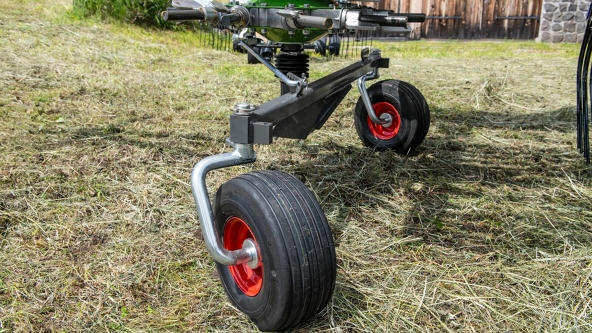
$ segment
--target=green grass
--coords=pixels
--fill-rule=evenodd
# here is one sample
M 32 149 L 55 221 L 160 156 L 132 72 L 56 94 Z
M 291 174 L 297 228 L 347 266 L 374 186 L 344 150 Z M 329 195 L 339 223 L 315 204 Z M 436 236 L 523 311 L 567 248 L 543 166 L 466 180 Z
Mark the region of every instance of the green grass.
M 172 27 L 175 25 L 163 20 L 160 15 L 163 10 L 170 6 L 170 1 L 166 0 L 73 0 L 73 7 L 70 13 L 76 17 L 97 17 L 103 19 L 108 19 L 130 23 L 137 23 L 144 26 L 161 27 Z
M 375 152 L 359 144 L 351 116 L 359 94 L 352 91 L 322 129 L 303 141 L 279 140 L 271 146 L 257 146 L 257 163 L 215 172 L 207 179 L 210 192 L 232 177 L 256 168 L 282 170 L 296 175 L 317 195 L 330 223 L 336 243 L 338 274 L 336 292 L 326 311 L 296 331 L 371 332 L 587 332 L 592 330 L 590 300 L 592 296 L 592 170 L 575 149 L 575 70 L 579 45 L 507 41 L 421 41 L 401 43 L 375 43 L 391 61 L 390 68 L 381 71 L 382 78 L 398 78 L 415 84 L 426 97 L 432 112 L 431 130 L 421 148 L 411 156 Z M 190 169 L 201 158 L 229 150 L 223 143 L 228 134 L 230 108 L 237 102 L 263 103 L 279 95 L 278 82 L 261 66 L 246 65 L 246 56 L 203 48 L 198 34 L 144 29 L 129 25 L 71 18 L 69 0 L 30 1 L 0 2 L 0 156 L 0 332 L 79 331 L 161 332 L 252 331 L 256 328 L 228 302 L 202 240 L 189 186 Z M 312 80 L 352 63 L 355 59 L 311 57 Z

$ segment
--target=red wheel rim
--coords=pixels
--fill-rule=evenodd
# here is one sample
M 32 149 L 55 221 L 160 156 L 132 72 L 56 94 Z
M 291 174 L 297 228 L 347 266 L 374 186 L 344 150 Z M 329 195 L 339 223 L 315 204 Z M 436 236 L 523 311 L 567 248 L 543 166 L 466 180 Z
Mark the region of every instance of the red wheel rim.
M 231 275 L 237 285 L 246 296 L 256 296 L 261 290 L 263 279 L 263 266 L 260 259 L 257 266 L 255 269 L 250 268 L 247 264 L 243 264 L 228 266 Z M 245 240 L 250 238 L 257 247 L 257 242 L 250 229 L 246 223 L 241 218 L 233 216 L 228 219 L 224 228 L 223 241 L 225 250 L 234 250 L 241 249 Z
M 389 140 L 395 137 L 398 133 L 400 128 L 401 120 L 398 110 L 390 103 L 386 102 L 378 102 L 373 104 L 374 111 L 379 118 L 384 114 L 390 115 L 392 119 L 392 123 L 388 127 L 382 126 L 384 125 L 374 123 L 368 115 L 367 121 L 370 132 L 377 138 L 383 140 Z

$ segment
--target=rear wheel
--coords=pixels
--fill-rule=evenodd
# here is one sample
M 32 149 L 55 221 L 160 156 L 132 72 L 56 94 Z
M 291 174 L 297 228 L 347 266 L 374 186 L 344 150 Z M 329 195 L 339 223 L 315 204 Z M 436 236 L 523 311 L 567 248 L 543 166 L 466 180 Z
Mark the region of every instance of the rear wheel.
M 225 183 L 218 189 L 214 206 L 216 227 L 226 249 L 231 250 L 240 249 L 245 241 L 253 242 L 257 247 L 260 260 L 254 265 L 241 264 L 233 266 L 217 265 L 222 282 L 231 302 L 244 313 L 263 331 L 274 331 L 292 328 L 312 317 L 325 308 L 332 295 L 335 283 L 336 265 L 333 240 L 326 218 L 313 194 L 295 177 L 281 172 L 261 171 L 244 174 Z
M 402 154 L 406 154 L 418 147 L 423 141 L 429 130 L 430 120 L 429 108 L 425 99 L 418 89 L 406 82 L 395 80 L 385 80 L 376 83 L 369 87 L 367 91 L 376 114 L 381 119 L 392 119 L 387 125 L 377 124 L 371 120 L 361 98 L 357 102 L 354 114 L 355 127 L 360 138 L 364 145 L 381 150 L 390 149 Z

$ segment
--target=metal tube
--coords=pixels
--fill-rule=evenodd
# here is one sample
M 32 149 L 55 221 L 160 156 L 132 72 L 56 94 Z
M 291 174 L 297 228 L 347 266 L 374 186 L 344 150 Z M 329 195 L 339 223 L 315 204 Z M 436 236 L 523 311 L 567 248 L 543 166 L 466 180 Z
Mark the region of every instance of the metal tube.
M 365 85 L 365 81 L 368 79 L 375 79 L 379 77 L 378 70 L 377 68 L 372 71 L 360 77 L 357 81 L 357 86 L 368 115 L 373 122 L 387 127 L 391 124 L 393 119 L 390 115 L 386 114 L 384 118 L 379 118 L 374 111 L 373 106 L 367 92 Z
M 212 170 L 254 162 L 256 159 L 252 144 L 235 144 L 231 143 L 234 147 L 233 152 L 206 157 L 196 164 L 191 175 L 191 187 L 199 218 L 203 237 L 208 251 L 214 260 L 219 263 L 225 265 L 234 265 L 244 263 L 251 264 L 258 261 L 256 248 L 246 243 L 242 249 L 231 251 L 224 249 L 221 245 L 220 238 L 214 224 L 214 216 L 208 194 L 205 179 L 208 172 Z
M 271 64 L 255 51 L 252 49 L 245 43 L 242 41 L 238 44 L 240 45 L 251 54 L 258 60 L 274 73 L 281 81 L 289 87 L 291 92 L 298 94 L 302 90 L 303 86 L 303 81 L 297 81 L 289 79 L 287 76 Z
M 323 29 L 331 29 L 334 24 L 332 18 L 323 17 L 319 17 L 307 15 L 300 15 L 294 19 L 297 25 L 303 27 L 307 27 Z
M 199 10 L 189 9 L 175 9 L 169 8 L 161 13 L 161 17 L 166 21 L 174 21 L 197 20 L 204 20 L 205 16 L 203 11 Z

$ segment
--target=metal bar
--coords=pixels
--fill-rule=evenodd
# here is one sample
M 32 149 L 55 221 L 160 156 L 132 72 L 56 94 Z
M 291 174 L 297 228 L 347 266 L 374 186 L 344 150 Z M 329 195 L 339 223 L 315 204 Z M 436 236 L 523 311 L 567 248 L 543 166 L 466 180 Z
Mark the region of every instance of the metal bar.
M 426 16 L 426 19 L 452 19 L 456 20 L 458 19 L 462 19 L 462 16 Z
M 584 68 L 584 61 L 587 48 L 589 41 L 590 33 L 590 29 L 585 29 L 583 39 L 578 59 L 577 68 L 577 75 L 576 80 L 577 90 L 576 88 L 577 96 L 577 148 L 581 154 L 582 150 L 582 121 L 584 105 L 584 97 L 587 92 L 583 84 L 583 77 L 587 72 Z
M 291 92 L 295 93 L 299 93 L 303 86 L 303 82 L 289 79 L 287 76 L 271 64 L 255 51 L 252 49 L 245 43 L 242 40 L 239 44 L 247 51 L 263 64 L 269 69 L 285 84 L 289 87 Z
M 360 77 L 357 81 L 357 86 L 368 115 L 373 123 L 383 125 L 387 128 L 391 124 L 393 119 L 387 113 L 383 114 L 389 117 L 384 119 L 378 117 L 375 112 L 369 96 L 366 89 L 365 82 L 368 79 L 375 79 L 379 77 L 378 69 L 374 69 L 373 71 L 367 74 Z
M 540 17 L 538 16 L 497 16 L 493 18 L 496 20 L 540 20 Z
M 306 90 L 303 90 L 302 95 L 298 96 L 294 94 L 285 94 L 269 102 L 260 105 L 258 109 L 254 112 L 257 116 L 257 121 L 262 122 L 277 123 L 292 116 L 334 92 L 343 88 L 364 75 L 376 68 L 388 68 L 388 58 L 382 58 L 378 52 L 377 54 L 372 54 L 367 58 L 317 80 L 309 84 Z
M 592 55 L 592 33 L 590 30 L 592 27 L 592 21 L 588 17 L 587 27 L 583 41 L 579 59 L 578 68 L 578 87 L 577 91 L 578 95 L 578 114 L 577 121 L 578 119 L 577 129 L 578 133 L 577 138 L 577 146 L 581 154 L 582 152 L 588 163 L 590 161 L 589 144 L 589 131 L 588 116 L 590 108 L 588 96 L 590 91 L 590 87 L 588 81 L 589 76 L 588 71 L 590 67 L 590 58 Z
M 223 248 L 221 244 L 220 238 L 214 225 L 214 217 L 206 186 L 206 176 L 209 171 L 222 168 L 255 162 L 256 158 L 252 144 L 237 144 L 229 143 L 234 146 L 233 152 L 210 156 L 203 159 L 196 164 L 191 175 L 191 187 L 196 205 L 202 233 L 207 250 L 215 261 L 221 264 L 228 265 L 257 262 L 257 251 L 255 247 L 248 244 L 244 244 L 242 249 L 230 251 Z

